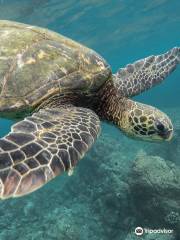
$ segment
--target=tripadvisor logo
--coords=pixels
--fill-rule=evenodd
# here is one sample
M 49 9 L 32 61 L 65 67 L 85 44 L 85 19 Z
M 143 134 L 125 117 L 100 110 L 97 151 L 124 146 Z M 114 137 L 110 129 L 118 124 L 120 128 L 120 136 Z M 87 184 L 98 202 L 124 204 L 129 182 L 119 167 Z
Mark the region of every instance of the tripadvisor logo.
M 139 236 L 143 235 L 144 231 L 142 227 L 138 227 L 135 229 L 135 233 L 138 237 Z
M 138 236 L 142 236 L 144 233 L 149 234 L 154 234 L 152 233 L 157 234 L 172 234 L 173 232 L 173 230 L 171 229 L 164 229 L 166 228 L 162 229 L 149 229 L 140 227 L 136 227 L 135 230 L 135 234 Z

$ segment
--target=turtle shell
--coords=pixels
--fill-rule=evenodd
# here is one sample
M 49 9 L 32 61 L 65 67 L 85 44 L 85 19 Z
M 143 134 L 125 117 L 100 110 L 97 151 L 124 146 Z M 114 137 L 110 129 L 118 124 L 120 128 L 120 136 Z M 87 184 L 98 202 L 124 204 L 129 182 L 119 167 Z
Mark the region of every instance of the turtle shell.
M 112 74 L 110 68 L 103 58 L 94 51 L 70 39 L 49 30 L 16 22 L 6 21 L 0 21 L 0 106 L 0 112 L 11 112 L 22 109 L 32 108 L 37 106 L 43 102 L 43 100 L 55 94 L 64 92 L 81 91 L 92 93 L 96 92 L 109 77 Z

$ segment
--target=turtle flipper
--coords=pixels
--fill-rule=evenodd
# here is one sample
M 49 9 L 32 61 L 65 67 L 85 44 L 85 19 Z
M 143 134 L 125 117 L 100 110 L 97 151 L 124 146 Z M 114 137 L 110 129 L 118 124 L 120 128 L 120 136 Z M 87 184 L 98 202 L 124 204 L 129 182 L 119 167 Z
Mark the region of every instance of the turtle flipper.
M 65 171 L 70 171 L 91 147 L 98 135 L 100 130 L 100 122 L 98 117 L 95 113 L 88 109 L 75 107 L 67 107 L 69 108 L 49 109 L 41 110 L 31 116 L 24 119 L 13 126 L 11 132 L 0 140 L 0 198 L 18 197 L 29 193 L 39 188 L 56 176 Z
M 114 76 L 115 76 L 114 81 L 117 88 L 119 92 L 122 96 L 129 97 L 137 95 L 144 91 L 149 89 L 154 86 L 162 82 L 177 66 L 180 62 L 180 48 L 176 47 L 169 51 L 164 54 L 155 56 L 150 56 L 144 59 L 135 62 L 135 63 L 127 65 L 126 67 L 119 70 Z

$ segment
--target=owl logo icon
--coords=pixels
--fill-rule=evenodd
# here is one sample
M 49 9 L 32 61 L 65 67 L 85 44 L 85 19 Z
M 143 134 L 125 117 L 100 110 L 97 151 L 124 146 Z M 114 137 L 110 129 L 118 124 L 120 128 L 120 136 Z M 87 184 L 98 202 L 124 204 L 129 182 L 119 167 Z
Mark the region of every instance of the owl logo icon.
M 135 230 L 135 234 L 138 236 L 142 236 L 144 232 L 143 228 L 141 227 L 137 227 Z

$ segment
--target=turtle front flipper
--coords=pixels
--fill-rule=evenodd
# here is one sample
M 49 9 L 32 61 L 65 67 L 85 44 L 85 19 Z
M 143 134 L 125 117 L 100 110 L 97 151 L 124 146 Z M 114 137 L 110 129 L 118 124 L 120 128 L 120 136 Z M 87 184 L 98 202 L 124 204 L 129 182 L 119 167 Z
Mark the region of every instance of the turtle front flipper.
M 150 56 L 144 59 L 135 62 L 135 63 L 127 65 L 125 68 L 121 68 L 114 76 L 114 82 L 121 96 L 128 97 L 134 96 L 139 94 L 142 92 L 147 90 L 156 85 L 161 83 L 177 66 L 180 62 L 180 48 L 176 47 L 169 51 L 164 54 L 155 56 Z
M 44 109 L 21 121 L 14 125 L 13 126 L 11 132 L 0 140 L 0 198 L 18 197 L 27 194 L 36 190 L 53 178 L 65 171 L 70 171 L 91 147 L 100 132 L 100 122 L 98 116 L 92 111 L 88 109 L 75 107 L 68 107 L 66 108 Z

